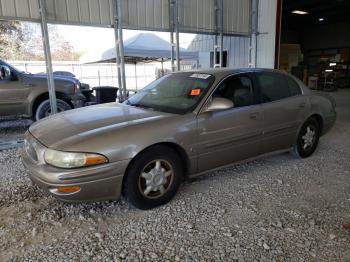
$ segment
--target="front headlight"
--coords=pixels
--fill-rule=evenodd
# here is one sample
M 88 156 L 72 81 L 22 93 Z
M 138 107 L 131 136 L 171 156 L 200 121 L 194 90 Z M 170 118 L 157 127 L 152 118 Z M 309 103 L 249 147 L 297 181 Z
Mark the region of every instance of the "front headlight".
M 90 166 L 106 163 L 108 162 L 108 160 L 105 156 L 97 154 L 87 153 L 66 152 L 53 150 L 48 148 L 45 152 L 44 157 L 46 163 L 56 167 L 63 168 L 74 168 Z

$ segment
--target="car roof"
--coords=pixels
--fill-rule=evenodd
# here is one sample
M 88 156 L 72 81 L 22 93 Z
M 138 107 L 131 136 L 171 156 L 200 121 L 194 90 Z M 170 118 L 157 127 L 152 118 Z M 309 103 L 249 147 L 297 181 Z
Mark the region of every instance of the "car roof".
M 192 73 L 209 74 L 214 76 L 218 78 L 221 78 L 235 73 L 239 73 L 258 72 L 267 72 L 284 73 L 286 73 L 282 71 L 273 69 L 257 68 L 242 68 L 238 69 L 226 68 L 212 68 L 208 69 L 198 69 L 182 71 L 178 72 L 174 72 L 174 74 L 188 73 Z

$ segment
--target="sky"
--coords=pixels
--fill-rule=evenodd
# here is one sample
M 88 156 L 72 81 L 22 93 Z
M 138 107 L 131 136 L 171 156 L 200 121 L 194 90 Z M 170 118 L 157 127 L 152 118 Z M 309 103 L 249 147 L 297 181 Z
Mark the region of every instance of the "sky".
M 114 28 L 104 28 L 81 26 L 77 26 L 57 25 L 57 33 L 61 36 L 66 40 L 73 46 L 75 50 L 82 53 L 81 61 L 95 61 L 99 59 L 104 51 L 111 48 L 115 47 L 114 32 Z M 194 34 L 190 34 L 180 33 L 180 46 L 186 49 L 196 35 Z M 124 41 L 131 37 L 143 32 L 148 32 L 150 31 L 127 30 L 123 30 Z M 170 42 L 170 32 L 152 32 L 166 41 Z

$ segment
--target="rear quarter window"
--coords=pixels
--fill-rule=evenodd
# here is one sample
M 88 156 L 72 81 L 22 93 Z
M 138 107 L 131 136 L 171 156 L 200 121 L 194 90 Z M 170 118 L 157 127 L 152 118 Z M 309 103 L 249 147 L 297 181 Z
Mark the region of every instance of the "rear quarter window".
M 302 93 L 301 90 L 300 86 L 299 85 L 293 78 L 289 76 L 285 76 L 288 84 L 288 87 L 290 91 L 290 95 L 293 96 L 300 95 Z

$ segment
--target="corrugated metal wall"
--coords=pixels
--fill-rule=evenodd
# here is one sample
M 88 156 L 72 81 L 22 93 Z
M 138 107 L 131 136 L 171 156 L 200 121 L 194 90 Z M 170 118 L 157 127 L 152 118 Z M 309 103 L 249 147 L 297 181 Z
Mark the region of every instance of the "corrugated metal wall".
M 2 17 L 7 18 L 5 17 L 13 18 L 18 17 L 19 19 L 23 18 L 31 20 L 35 20 L 39 19 L 38 2 L 37 0 L 1 0 L 0 3 L 0 17 Z
M 113 26 L 113 0 L 46 0 L 48 18 L 48 22 L 55 23 L 99 26 Z M 123 20 L 123 24 L 125 28 L 131 29 L 163 31 L 169 31 L 169 0 L 122 0 Z M 179 6 L 179 19 L 180 29 L 182 32 L 205 33 L 215 33 L 215 0 L 178 0 Z M 224 34 L 249 35 L 249 27 L 250 1 L 246 0 L 224 0 Z M 5 19 L 17 19 L 24 20 L 39 21 L 38 0 L 0 0 L 0 18 Z
M 70 24 L 96 25 L 105 26 L 110 26 L 113 22 L 113 4 L 112 0 L 46 0 L 48 19 L 50 21 L 54 21 L 59 23 Z
M 161 31 L 165 31 L 169 30 L 169 0 L 122 0 L 123 20 L 124 28 L 135 29 L 139 29 Z
M 241 68 L 248 67 L 249 49 L 249 38 L 245 37 L 233 36 L 225 36 L 224 41 L 223 50 L 228 52 L 228 67 L 233 68 Z M 195 51 L 199 51 L 199 63 L 201 66 L 201 68 L 210 68 L 210 54 L 214 49 L 215 37 L 212 35 L 197 35 L 190 45 L 188 49 Z
M 215 0 L 179 0 L 179 16 L 180 24 L 182 31 L 193 32 L 193 31 L 200 32 L 215 32 L 215 15 L 214 17 L 215 10 L 214 8 Z
M 185 32 L 206 33 L 215 33 L 215 0 L 179 0 L 179 18 L 181 26 L 181 31 Z M 250 1 L 246 0 L 223 0 L 224 13 L 223 26 L 224 33 L 230 35 L 230 34 L 237 35 L 249 35 L 249 29 Z
M 275 50 L 276 20 L 277 0 L 259 0 L 258 23 L 258 30 L 259 34 L 257 40 L 257 67 L 264 68 L 274 68 Z M 224 38 L 224 45 L 223 49 L 228 51 L 228 67 L 233 68 L 248 67 L 249 57 L 249 37 L 228 36 Z M 198 35 L 191 44 L 189 48 L 193 51 L 199 51 L 199 64 L 201 64 L 202 68 L 210 68 L 210 54 L 214 49 L 215 36 L 207 35 Z
M 113 22 L 113 9 L 112 0 L 46 0 L 48 22 L 67 24 L 75 24 L 99 26 L 110 26 Z M 13 19 L 33 21 L 39 21 L 38 0 L 0 0 L 0 18 L 5 19 Z
M 231 34 L 237 34 L 248 35 L 250 31 L 250 10 L 251 8 L 249 0 L 239 0 L 241 1 L 233 0 L 223 0 L 224 12 L 224 19 L 223 24 L 224 32 L 227 32 Z
M 259 0 L 259 9 L 258 14 L 259 18 L 258 27 L 259 34 L 257 40 L 257 67 L 266 68 L 274 68 L 275 52 L 276 23 L 277 0 Z

